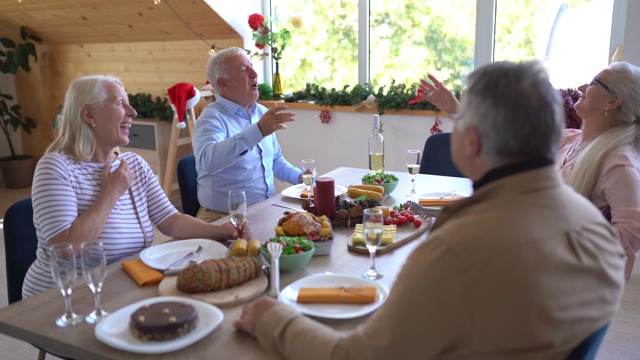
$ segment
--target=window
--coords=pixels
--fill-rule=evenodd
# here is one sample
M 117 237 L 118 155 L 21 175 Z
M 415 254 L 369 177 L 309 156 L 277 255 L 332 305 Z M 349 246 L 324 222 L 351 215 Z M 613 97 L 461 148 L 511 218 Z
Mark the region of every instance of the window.
M 280 67 L 284 93 L 288 93 L 303 89 L 306 83 L 315 83 L 329 88 L 368 82 L 376 89 L 381 86 L 387 86 L 394 80 L 398 83 L 414 84 L 431 72 L 453 89 L 463 89 L 466 84 L 466 75 L 479 65 L 493 61 L 543 59 L 549 68 L 555 87 L 576 87 L 608 65 L 613 13 L 616 0 L 463 0 L 426 0 L 419 2 L 404 0 L 334 0 L 330 1 L 298 0 L 270 0 L 277 21 L 286 22 L 293 15 L 301 15 L 304 21 L 304 29 L 292 31 L 292 45 L 284 52 Z M 359 13 L 368 15 L 359 17 L 369 21 L 369 26 L 358 26 Z M 369 43 L 358 43 L 359 36 Z

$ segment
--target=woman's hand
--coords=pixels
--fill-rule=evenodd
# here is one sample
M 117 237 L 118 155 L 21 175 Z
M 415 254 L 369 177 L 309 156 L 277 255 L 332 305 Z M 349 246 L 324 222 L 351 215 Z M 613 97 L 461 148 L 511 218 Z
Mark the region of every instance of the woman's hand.
M 123 195 L 131 185 L 133 175 L 130 170 L 126 161 L 122 160 L 117 168 L 112 172 L 110 171 L 111 167 L 110 164 L 106 164 L 102 173 L 102 185 L 101 189 L 103 194 L 114 194 L 116 199 Z
M 454 114 L 458 113 L 458 108 L 459 104 L 453 93 L 448 89 L 435 77 L 429 74 L 428 77 L 431 83 L 421 78 L 420 83 L 419 89 L 423 91 L 419 93 L 421 99 L 426 100 L 448 114 Z
M 263 297 L 245 306 L 242 311 L 241 317 L 234 322 L 234 327 L 254 337 L 257 335 L 255 334 L 258 321 L 262 316 L 265 313 L 278 303 L 276 300 L 268 297 Z

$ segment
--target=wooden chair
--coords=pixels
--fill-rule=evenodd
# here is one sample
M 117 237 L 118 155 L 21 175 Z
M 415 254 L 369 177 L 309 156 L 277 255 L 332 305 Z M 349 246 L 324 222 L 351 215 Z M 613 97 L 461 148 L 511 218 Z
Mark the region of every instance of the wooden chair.
M 424 174 L 459 177 L 464 177 L 455 166 L 451 158 L 450 143 L 450 133 L 437 133 L 429 136 L 425 142 L 420 165 L 420 174 Z

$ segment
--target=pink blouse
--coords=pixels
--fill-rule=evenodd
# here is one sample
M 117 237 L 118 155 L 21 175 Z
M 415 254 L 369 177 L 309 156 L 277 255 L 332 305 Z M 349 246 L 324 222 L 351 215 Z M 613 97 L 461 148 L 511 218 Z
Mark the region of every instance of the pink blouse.
M 590 199 L 604 214 L 610 209 L 611 213 L 611 221 L 615 232 L 620 240 L 628 257 L 625 269 L 625 279 L 630 278 L 637 253 L 640 249 L 640 162 L 631 146 L 624 146 L 611 153 L 604 163 L 603 168 Z M 572 175 L 576 159 L 584 148 L 576 149 L 576 140 L 581 134 L 581 130 L 566 128 L 556 163 L 565 182 L 568 183 Z

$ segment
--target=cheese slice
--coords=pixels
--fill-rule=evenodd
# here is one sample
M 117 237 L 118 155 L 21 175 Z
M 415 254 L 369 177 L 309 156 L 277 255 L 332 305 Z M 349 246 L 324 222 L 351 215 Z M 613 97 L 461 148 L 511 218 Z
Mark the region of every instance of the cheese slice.
M 391 244 L 395 242 L 397 226 L 395 225 L 384 225 L 383 228 L 383 234 L 381 242 L 382 244 L 387 245 Z M 358 245 L 365 246 L 364 235 L 364 229 L 362 224 L 356 224 L 354 231 L 351 237 L 352 245 Z

